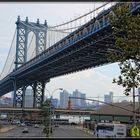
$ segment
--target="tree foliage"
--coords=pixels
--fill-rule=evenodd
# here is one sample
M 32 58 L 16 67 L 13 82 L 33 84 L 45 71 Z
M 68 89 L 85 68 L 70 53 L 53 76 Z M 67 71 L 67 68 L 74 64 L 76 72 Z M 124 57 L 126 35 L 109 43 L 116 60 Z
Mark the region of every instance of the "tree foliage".
M 109 16 L 110 19 L 113 32 L 113 36 L 115 41 L 114 47 L 113 45 L 114 51 L 109 52 L 108 57 L 110 61 L 115 62 L 119 62 L 120 74 L 121 75 L 117 78 L 119 79 L 113 79 L 113 83 L 117 83 L 118 85 L 122 85 L 125 89 L 124 93 L 127 95 L 128 95 L 132 88 L 137 88 L 140 84 L 140 15 L 139 13 L 135 14 L 130 12 L 131 6 L 132 8 L 132 3 L 122 3 L 115 6 L 113 7 L 113 11 Z
M 53 113 L 53 107 L 51 103 L 51 101 L 52 100 L 48 99 L 42 104 L 40 115 L 42 116 L 42 119 L 44 127 L 43 131 L 46 135 L 46 137 L 49 137 L 49 135 L 51 132 L 51 127 L 49 126 L 53 125 L 51 123 L 51 117 Z

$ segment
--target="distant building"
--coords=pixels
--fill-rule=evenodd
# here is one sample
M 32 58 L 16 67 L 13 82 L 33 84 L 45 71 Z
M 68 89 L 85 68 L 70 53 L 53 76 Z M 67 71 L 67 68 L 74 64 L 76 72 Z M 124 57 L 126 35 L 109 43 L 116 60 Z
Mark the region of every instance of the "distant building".
M 11 99 L 15 98 L 14 97 L 14 91 L 12 91 L 11 94 Z
M 86 99 L 86 94 L 81 93 L 81 98 L 84 98 L 82 99 L 81 100 L 81 108 L 86 108 L 86 100 L 82 100 L 85 99 Z
M 109 95 L 104 95 L 104 102 L 107 103 L 113 103 L 113 92 L 110 92 Z
M 90 102 L 86 103 L 86 109 L 95 110 L 99 109 L 101 106 L 99 103 L 100 102 L 95 102 L 89 103 Z
M 60 91 L 60 108 L 67 108 L 68 106 L 69 93 L 65 90 L 64 89 L 61 93 Z
M 52 105 L 56 108 L 58 108 L 58 99 L 56 98 L 51 98 Z
M 128 100 L 123 100 L 120 102 L 128 102 Z
M 98 101 L 94 101 L 93 103 L 92 101 L 92 105 L 94 109 L 99 109 L 100 105 Z
M 4 98 L 6 97 L 2 96 L 0 98 L 0 106 L 3 106 L 5 103 Z
M 30 108 L 34 107 L 33 106 L 33 90 L 31 89 L 26 89 L 25 96 L 25 107 Z
M 8 106 L 12 106 L 12 99 L 9 97 L 5 97 L 4 100 L 6 105 Z
M 0 100 L 0 104 L 1 106 L 4 105 L 5 102 L 4 101 L 1 97 Z
M 12 99 L 9 97 L 2 96 L 1 98 L 0 96 L 0 106 L 8 106 L 8 107 L 12 106 Z
M 111 92 L 109 93 L 110 97 L 110 103 L 113 103 L 113 92 Z
M 86 100 L 83 100 L 86 99 L 86 94 L 80 92 L 76 89 L 77 90 L 73 91 L 73 95 L 71 95 L 76 98 L 74 98 L 72 100 L 72 108 L 85 108 L 86 106 Z M 82 99 L 75 99 L 77 98 L 75 97 L 82 98 L 84 98 Z
M 72 107 L 75 108 L 80 108 L 81 104 L 81 99 L 79 99 L 73 98 L 73 100 Z M 81 93 L 76 89 L 77 90 L 73 91 L 73 97 L 77 97 L 81 98 Z

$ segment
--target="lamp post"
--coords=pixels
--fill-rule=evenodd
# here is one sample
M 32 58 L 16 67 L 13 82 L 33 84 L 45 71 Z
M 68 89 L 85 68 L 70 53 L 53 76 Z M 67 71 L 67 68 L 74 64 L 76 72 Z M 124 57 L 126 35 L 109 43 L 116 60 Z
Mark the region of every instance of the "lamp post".
M 53 111 L 53 120 L 54 118 L 54 110 L 55 109 L 51 110 L 52 108 L 52 104 L 51 99 L 53 99 L 53 95 L 55 91 L 59 90 L 63 90 L 63 88 L 58 88 L 54 89 L 51 93 L 47 88 L 46 91 L 48 91 L 50 99 L 50 103 L 49 110 L 50 114 L 49 115 L 50 119 L 49 120 L 49 137 L 50 135 L 51 130 L 53 133 L 53 129 L 52 125 L 55 125 L 51 123 L 54 122 L 52 120 L 52 115 L 51 111 Z
M 137 123 L 136 114 L 136 110 L 135 97 L 138 96 L 139 98 L 139 95 L 136 95 L 135 92 L 135 88 L 133 86 L 133 94 L 132 92 L 133 100 L 133 115 L 134 125 L 138 124 Z M 126 96 L 130 95 L 131 94 L 127 94 Z

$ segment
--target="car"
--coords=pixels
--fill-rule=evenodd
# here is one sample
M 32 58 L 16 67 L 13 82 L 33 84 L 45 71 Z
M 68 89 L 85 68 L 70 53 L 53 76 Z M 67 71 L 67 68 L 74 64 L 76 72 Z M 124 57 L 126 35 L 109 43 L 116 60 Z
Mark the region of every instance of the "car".
M 54 125 L 55 127 L 59 127 L 59 125 L 57 124 Z
M 16 122 L 14 121 L 11 122 L 12 125 L 16 125 Z
M 71 125 L 77 125 L 77 123 L 73 122 L 71 122 Z
M 22 123 L 19 125 L 24 126 L 25 126 L 25 123 Z
M 36 128 L 39 128 L 39 125 L 37 124 L 36 123 L 34 127 Z
M 12 123 L 10 124 L 15 125 L 19 125 L 20 124 L 20 120 L 14 120 L 10 122 Z
M 29 133 L 28 129 L 29 128 L 25 127 L 22 132 L 23 133 Z
M 32 126 L 32 124 L 31 123 L 27 123 L 27 126 Z

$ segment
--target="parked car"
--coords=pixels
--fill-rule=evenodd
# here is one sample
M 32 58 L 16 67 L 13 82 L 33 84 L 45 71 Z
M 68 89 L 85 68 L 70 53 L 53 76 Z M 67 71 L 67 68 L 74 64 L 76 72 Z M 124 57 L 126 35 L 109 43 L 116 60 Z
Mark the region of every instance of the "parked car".
M 22 132 L 23 133 L 29 133 L 28 129 L 29 128 L 25 127 Z
M 59 127 L 59 125 L 57 124 L 54 125 L 55 127 Z
M 27 123 L 27 126 L 32 126 L 32 124 L 31 123 Z
M 25 126 L 25 123 L 22 123 L 19 125 L 24 126 Z
M 14 120 L 10 122 L 12 123 L 10 124 L 15 125 L 19 125 L 20 124 L 20 120 Z
M 34 127 L 36 128 L 39 128 L 39 125 L 37 124 L 36 123 Z

